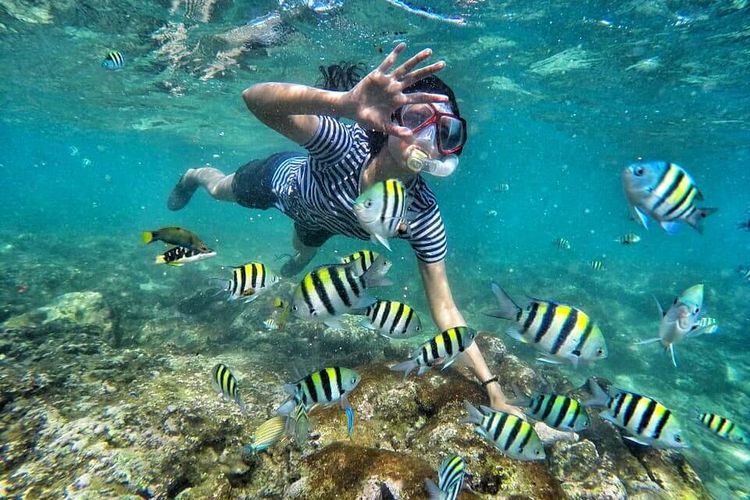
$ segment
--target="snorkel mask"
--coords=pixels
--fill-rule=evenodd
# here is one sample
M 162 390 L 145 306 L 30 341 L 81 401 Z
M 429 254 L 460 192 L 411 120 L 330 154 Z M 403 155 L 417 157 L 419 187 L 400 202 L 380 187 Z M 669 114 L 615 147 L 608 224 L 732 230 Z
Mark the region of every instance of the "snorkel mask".
M 415 172 L 424 172 L 437 176 L 443 177 L 451 175 L 459 163 L 458 157 L 466 141 L 466 125 L 464 120 L 451 112 L 451 108 L 443 103 L 428 103 L 422 104 L 406 105 L 396 111 L 394 118 L 400 125 L 410 128 L 413 132 L 416 146 L 407 160 L 408 167 Z

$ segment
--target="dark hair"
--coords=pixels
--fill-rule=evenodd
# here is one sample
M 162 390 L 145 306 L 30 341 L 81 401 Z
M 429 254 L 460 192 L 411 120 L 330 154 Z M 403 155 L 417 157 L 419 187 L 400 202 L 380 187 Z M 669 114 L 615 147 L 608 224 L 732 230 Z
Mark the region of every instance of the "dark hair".
M 433 75 L 428 75 L 402 90 L 404 94 L 423 92 L 446 95 L 449 99 L 448 103 L 453 114 L 460 117 L 460 111 L 454 93 L 450 87 L 438 77 Z M 388 135 L 383 132 L 374 130 L 368 130 L 367 133 L 371 158 L 378 154 L 387 141 Z
M 361 62 L 357 63 L 342 61 L 337 64 L 327 65 L 329 66 L 320 65 L 318 69 L 321 73 L 321 77 L 318 81 L 317 86 L 325 90 L 342 91 L 347 91 L 354 87 L 364 76 L 366 68 L 365 64 Z

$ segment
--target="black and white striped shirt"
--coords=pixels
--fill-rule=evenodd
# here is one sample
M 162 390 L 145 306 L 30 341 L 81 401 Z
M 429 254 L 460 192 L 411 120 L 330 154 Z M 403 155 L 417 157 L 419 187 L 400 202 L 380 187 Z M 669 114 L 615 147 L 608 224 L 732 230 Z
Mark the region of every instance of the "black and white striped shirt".
M 275 171 L 272 182 L 274 192 L 277 198 L 276 207 L 294 220 L 297 225 L 307 231 L 340 234 L 359 239 L 367 240 L 371 237 L 360 225 L 353 211 L 353 205 L 360 192 L 359 185 L 360 175 L 371 157 L 366 132 L 358 125 L 346 125 L 331 117 L 321 116 L 318 129 L 309 142 L 303 145 L 309 152 L 309 156 L 292 157 L 282 162 Z M 400 238 L 408 239 L 419 260 L 429 263 L 441 261 L 447 253 L 447 244 L 444 226 L 434 194 L 419 175 L 406 188 L 411 201 L 408 210 L 409 231 Z

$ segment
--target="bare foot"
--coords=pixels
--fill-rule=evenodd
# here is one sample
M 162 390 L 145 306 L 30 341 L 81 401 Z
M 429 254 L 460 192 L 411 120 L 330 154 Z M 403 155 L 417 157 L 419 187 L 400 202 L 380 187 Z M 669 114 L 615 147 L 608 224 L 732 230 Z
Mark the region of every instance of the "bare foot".
M 185 207 L 192 197 L 198 186 L 198 184 L 192 180 L 191 173 L 194 169 L 190 169 L 182 176 L 175 186 L 170 194 L 167 203 L 168 210 L 176 211 Z

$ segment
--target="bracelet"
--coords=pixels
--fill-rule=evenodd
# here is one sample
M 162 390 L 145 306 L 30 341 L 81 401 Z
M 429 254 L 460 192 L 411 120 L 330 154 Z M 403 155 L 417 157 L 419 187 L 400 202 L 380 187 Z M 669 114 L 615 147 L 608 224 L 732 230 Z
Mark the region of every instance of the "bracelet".
M 498 377 L 496 376 L 494 376 L 489 379 L 483 382 L 481 382 L 481 386 L 484 387 L 493 382 L 497 382 L 498 381 Z

